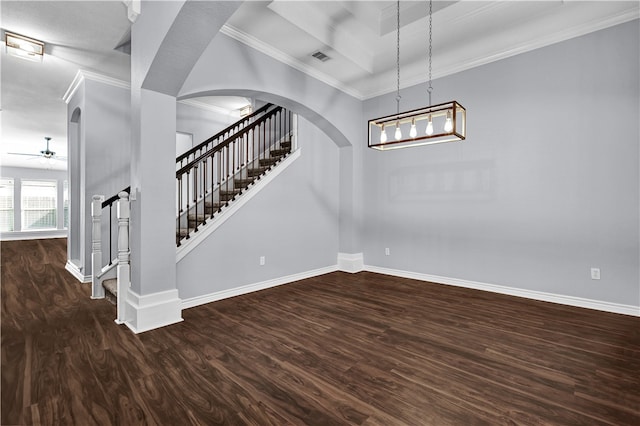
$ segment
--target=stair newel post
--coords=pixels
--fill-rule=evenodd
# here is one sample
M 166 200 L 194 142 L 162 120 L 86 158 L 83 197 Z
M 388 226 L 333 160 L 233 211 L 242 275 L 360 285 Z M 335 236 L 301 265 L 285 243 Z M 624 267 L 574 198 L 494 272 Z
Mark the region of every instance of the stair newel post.
M 101 232 L 102 203 L 103 197 L 95 194 L 92 198 L 91 208 L 92 226 L 92 252 L 91 256 L 92 274 L 92 290 L 91 299 L 97 299 L 104 298 L 104 289 L 99 282 L 98 275 L 101 271 L 102 267 Z
M 118 194 L 119 198 L 117 205 L 118 233 L 118 254 L 117 277 L 117 318 L 114 322 L 121 324 L 125 322 L 126 297 L 130 286 L 130 259 L 129 236 L 130 202 L 128 193 L 123 191 Z

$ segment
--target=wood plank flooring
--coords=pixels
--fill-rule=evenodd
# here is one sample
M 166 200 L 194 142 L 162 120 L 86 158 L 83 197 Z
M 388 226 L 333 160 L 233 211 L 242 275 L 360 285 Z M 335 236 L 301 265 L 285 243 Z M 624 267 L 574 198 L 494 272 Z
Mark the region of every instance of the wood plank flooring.
M 66 243 L 64 239 L 2 242 L 1 381 L 1 425 L 389 425 L 640 425 L 640 318 L 612 314 L 369 273 L 334 273 L 184 311 L 181 324 L 138 335 L 114 323 L 115 307 L 104 300 L 90 300 L 89 284 L 80 284 L 64 270 Z

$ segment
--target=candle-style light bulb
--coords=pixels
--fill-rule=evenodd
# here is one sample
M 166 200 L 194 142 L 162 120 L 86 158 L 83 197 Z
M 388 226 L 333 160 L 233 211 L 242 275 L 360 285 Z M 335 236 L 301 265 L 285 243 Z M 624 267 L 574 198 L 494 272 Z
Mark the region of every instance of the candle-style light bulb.
M 452 131 L 453 129 L 453 125 L 450 111 L 447 111 L 446 119 L 444 127 L 444 131 L 448 133 Z
M 399 126 L 399 122 L 397 121 L 396 123 L 395 138 L 397 141 L 401 139 L 402 139 L 402 134 L 401 130 Z
M 417 131 L 415 122 L 415 118 L 413 118 L 412 121 L 409 135 L 410 135 L 411 138 L 415 138 L 417 135 Z
M 387 141 L 387 135 L 385 129 L 385 125 L 383 124 L 381 128 L 380 142 L 382 143 L 386 143 Z
M 431 115 L 429 115 L 428 119 L 428 123 L 426 129 L 426 135 L 431 136 L 434 132 L 433 124 Z

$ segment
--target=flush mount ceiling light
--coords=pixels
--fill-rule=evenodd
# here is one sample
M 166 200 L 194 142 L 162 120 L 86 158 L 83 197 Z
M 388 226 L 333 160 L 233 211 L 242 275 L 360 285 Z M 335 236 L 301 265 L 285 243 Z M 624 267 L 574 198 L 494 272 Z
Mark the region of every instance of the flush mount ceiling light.
M 37 62 L 41 62 L 44 54 L 44 42 L 39 41 L 34 39 L 6 31 L 5 32 L 5 41 L 7 53 L 21 58 Z
M 432 0 L 429 1 L 429 48 L 428 59 L 429 69 L 428 90 L 429 106 L 405 112 L 400 112 L 400 0 L 397 4 L 397 90 L 396 95 L 397 113 L 368 121 L 368 147 L 380 150 L 385 150 L 464 140 L 466 136 L 466 109 L 456 101 L 452 101 L 435 105 L 431 101 L 432 90 Z M 393 137 L 389 139 L 387 132 L 391 128 L 393 132 Z

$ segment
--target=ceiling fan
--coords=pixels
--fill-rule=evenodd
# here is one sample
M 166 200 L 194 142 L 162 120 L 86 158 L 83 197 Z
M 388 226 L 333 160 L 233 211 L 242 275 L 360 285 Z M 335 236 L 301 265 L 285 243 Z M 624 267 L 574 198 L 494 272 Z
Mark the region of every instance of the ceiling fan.
M 41 150 L 39 154 L 21 153 L 6 153 L 12 155 L 16 155 L 29 156 L 35 159 L 39 158 L 41 163 L 43 164 L 47 163 L 51 164 L 54 160 L 66 161 L 67 157 L 62 156 L 58 156 L 55 152 L 50 150 L 49 145 L 51 137 L 45 137 L 46 143 L 46 149 Z

